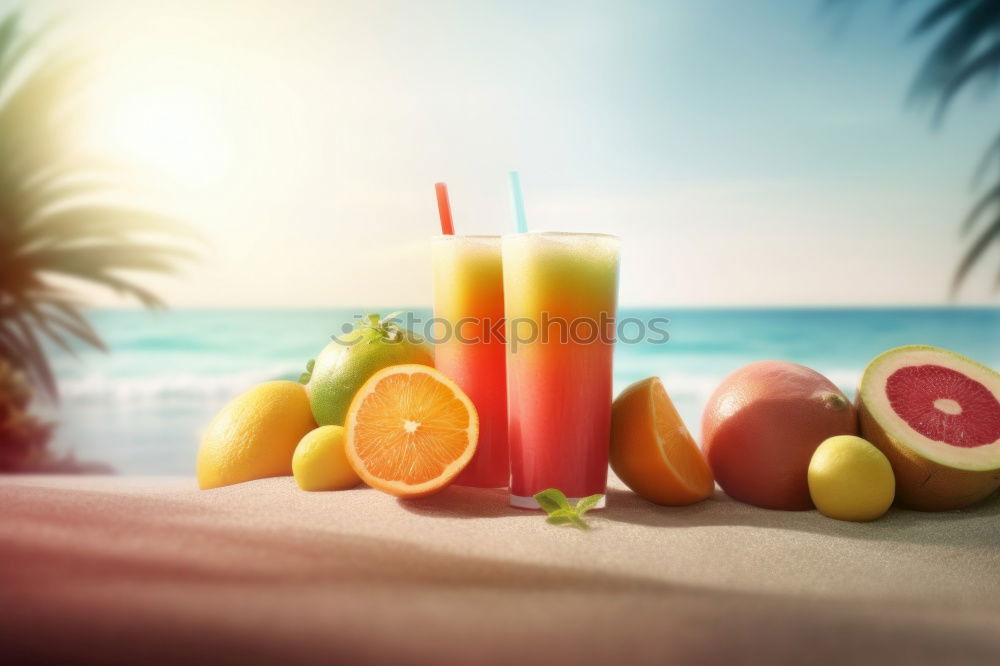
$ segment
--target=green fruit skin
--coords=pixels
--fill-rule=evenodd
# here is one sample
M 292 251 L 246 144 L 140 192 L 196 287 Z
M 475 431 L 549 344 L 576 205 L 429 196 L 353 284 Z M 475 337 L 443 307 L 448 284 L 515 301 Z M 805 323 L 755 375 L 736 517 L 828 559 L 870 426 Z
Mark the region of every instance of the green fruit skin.
M 356 393 L 368 378 L 382 368 L 403 364 L 419 364 L 433 367 L 434 363 L 432 346 L 415 334 L 404 331 L 401 339 L 394 341 L 387 340 L 373 329 L 357 329 L 338 337 L 324 348 L 317 358 L 307 388 L 314 418 L 319 425 L 343 425 L 352 399 Z

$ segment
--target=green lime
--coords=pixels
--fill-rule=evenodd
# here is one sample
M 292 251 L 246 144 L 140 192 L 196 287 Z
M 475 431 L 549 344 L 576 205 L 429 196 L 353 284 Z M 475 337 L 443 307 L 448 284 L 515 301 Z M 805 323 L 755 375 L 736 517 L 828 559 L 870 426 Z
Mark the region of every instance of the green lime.
M 382 368 L 403 364 L 417 364 L 433 366 L 433 347 L 415 333 L 402 328 L 392 320 L 393 314 L 382 320 L 378 314 L 372 314 L 358 324 L 355 329 L 333 339 L 307 367 L 308 371 L 302 378 L 306 383 L 313 415 L 319 425 L 342 425 L 354 395 L 369 377 Z

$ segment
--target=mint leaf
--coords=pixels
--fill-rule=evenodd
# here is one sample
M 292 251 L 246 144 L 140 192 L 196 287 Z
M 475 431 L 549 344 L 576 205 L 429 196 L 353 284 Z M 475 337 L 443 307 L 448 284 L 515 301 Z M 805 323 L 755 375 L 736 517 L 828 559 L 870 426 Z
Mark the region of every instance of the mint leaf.
M 533 496 L 543 510 L 550 514 L 560 510 L 567 510 L 571 509 L 566 497 L 560 490 L 552 488 L 537 493 Z
M 588 525 L 582 520 L 574 508 L 569 508 L 565 509 L 559 509 L 548 516 L 546 520 L 548 523 L 557 525 L 562 524 L 572 524 L 581 529 L 586 530 L 590 529 Z
M 539 506 L 549 514 L 546 519 L 548 523 L 556 525 L 569 524 L 583 530 L 590 530 L 589 526 L 583 519 L 583 515 L 596 506 L 603 496 L 601 493 L 580 499 L 575 507 L 570 505 L 564 493 L 557 489 L 551 488 L 534 495 L 534 499 L 538 502 Z
M 603 494 L 595 494 L 579 500 L 575 508 L 578 515 L 581 517 L 586 513 L 597 505 L 599 501 L 603 498 Z

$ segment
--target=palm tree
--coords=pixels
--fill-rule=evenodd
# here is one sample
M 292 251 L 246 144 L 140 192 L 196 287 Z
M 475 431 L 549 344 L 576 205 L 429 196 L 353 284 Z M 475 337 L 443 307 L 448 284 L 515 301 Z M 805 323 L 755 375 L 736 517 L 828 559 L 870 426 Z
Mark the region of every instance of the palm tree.
M 993 88 L 1000 73 L 1000 0 L 935 0 L 918 18 L 910 30 L 911 35 L 918 38 L 936 34 L 934 45 L 919 71 L 913 86 L 914 97 L 930 97 L 935 103 L 935 122 L 941 121 L 954 98 L 961 92 L 978 85 L 987 91 Z M 955 274 L 952 288 L 956 291 L 991 244 L 1000 246 L 1000 168 L 1000 134 L 988 146 L 976 171 L 977 184 L 992 172 L 996 180 L 976 201 L 962 223 L 963 233 L 976 232 Z M 994 288 L 1000 288 L 1000 271 L 995 278 Z
M 927 6 L 918 14 L 909 30 L 910 38 L 932 40 L 931 49 L 920 68 L 913 83 L 912 95 L 915 100 L 930 100 L 934 105 L 933 122 L 940 125 L 954 99 L 961 93 L 977 86 L 987 92 L 992 91 L 1000 75 L 1000 0 L 919 0 Z M 976 200 L 962 223 L 962 234 L 972 234 L 968 247 L 955 272 L 952 287 L 954 294 L 990 246 L 1000 246 L 1000 134 L 988 146 L 975 173 L 975 183 L 980 186 L 985 178 L 992 176 L 994 181 Z M 1000 271 L 995 278 L 994 288 L 1000 288 Z M 896 0 L 898 4 L 912 4 L 912 0 Z
M 45 353 L 45 340 L 72 353 L 80 343 L 104 350 L 102 341 L 82 313 L 85 301 L 78 288 L 83 282 L 109 289 L 151 308 L 162 306 L 161 300 L 134 280 L 134 272 L 173 272 L 191 253 L 173 242 L 186 227 L 171 219 L 139 208 L 108 202 L 109 184 L 119 175 L 110 164 L 75 151 L 60 136 L 60 128 L 73 123 L 74 99 L 84 85 L 82 61 L 67 53 L 53 53 L 39 45 L 45 30 L 23 33 L 19 11 L 0 21 L 0 355 L 54 399 L 57 395 L 56 383 Z

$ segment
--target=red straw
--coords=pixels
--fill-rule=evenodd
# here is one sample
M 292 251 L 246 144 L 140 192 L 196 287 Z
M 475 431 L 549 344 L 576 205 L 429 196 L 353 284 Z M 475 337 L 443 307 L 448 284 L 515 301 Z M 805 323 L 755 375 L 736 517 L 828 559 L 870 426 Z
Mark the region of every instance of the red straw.
M 437 200 L 440 218 L 442 234 L 447 235 L 454 235 L 454 230 L 451 209 L 446 184 L 442 182 L 435 185 Z

